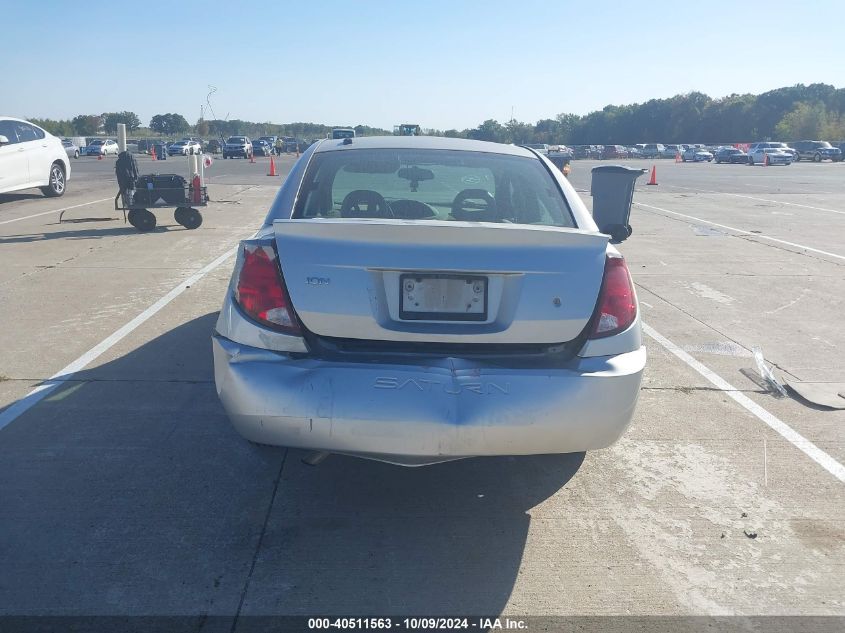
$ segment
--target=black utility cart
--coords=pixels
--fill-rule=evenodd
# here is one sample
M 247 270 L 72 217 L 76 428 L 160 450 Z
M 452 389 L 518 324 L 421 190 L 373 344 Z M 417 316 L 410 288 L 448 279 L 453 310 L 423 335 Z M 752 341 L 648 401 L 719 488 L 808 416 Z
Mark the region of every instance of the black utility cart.
M 188 229 L 197 229 L 202 223 L 203 219 L 199 209 L 208 205 L 207 188 L 199 184 L 199 179 L 195 178 L 193 183 L 189 183 L 181 176 L 174 174 L 153 174 L 139 175 L 134 157 L 124 151 L 118 158 L 115 169 L 120 190 L 114 200 L 115 210 L 124 211 L 124 219 L 140 231 L 149 231 L 154 229 L 157 223 L 153 210 L 175 208 L 174 217 L 176 222 Z

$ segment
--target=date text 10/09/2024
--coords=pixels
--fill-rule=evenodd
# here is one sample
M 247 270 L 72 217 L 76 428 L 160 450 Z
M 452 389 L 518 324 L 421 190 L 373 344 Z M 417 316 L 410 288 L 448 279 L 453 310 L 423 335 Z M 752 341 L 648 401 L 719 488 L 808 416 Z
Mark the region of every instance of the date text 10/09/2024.
M 488 631 L 497 630 L 528 630 L 527 624 L 524 620 L 512 618 L 487 617 L 465 618 L 423 617 L 399 618 L 379 618 L 308 618 L 308 630 L 350 630 L 354 631 L 373 630 L 468 630 Z

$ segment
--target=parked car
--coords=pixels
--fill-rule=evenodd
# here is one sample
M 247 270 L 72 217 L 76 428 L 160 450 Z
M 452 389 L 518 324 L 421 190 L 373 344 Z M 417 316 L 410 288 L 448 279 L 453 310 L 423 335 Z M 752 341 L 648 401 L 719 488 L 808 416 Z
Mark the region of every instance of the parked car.
M 252 140 L 252 147 L 253 155 L 260 156 L 270 156 L 272 153 L 272 147 L 264 141 L 260 139 Z
M 293 137 L 282 137 L 283 143 L 283 152 L 296 152 L 298 147 L 297 140 Z
M 80 151 L 78 147 L 71 141 L 64 138 L 61 142 L 68 156 L 73 158 L 78 159 L 80 155 Z
M 714 156 L 712 153 L 702 148 L 692 146 L 682 152 L 681 157 L 683 162 L 709 162 L 713 160 Z
M 793 155 L 780 148 L 759 147 L 759 146 L 748 152 L 748 163 L 751 165 L 759 164 L 761 165 L 766 163 L 766 159 L 768 156 L 768 165 L 790 165 L 794 160 Z
M 470 456 L 563 453 L 603 448 L 621 438 L 633 415 L 646 358 L 635 291 L 626 264 L 562 174 L 545 166 L 546 159 L 522 147 L 451 138 L 393 137 L 359 137 L 349 146 L 327 139 L 307 150 L 300 169 L 290 173 L 257 235 L 239 244 L 234 270 L 212 338 L 216 390 L 236 430 L 251 442 L 355 455 L 403 465 L 422 465 Z M 630 213 L 624 203 L 612 213 Z
M 577 145 L 572 147 L 573 155 L 573 159 L 584 159 L 589 158 L 590 154 L 590 146 L 586 145 Z
M 71 170 L 68 154 L 60 139 L 28 121 L 11 117 L 0 116 L 0 193 L 7 193 L 37 187 L 48 197 L 57 197 L 64 194 Z
M 629 156 L 628 150 L 623 145 L 605 145 L 601 157 L 603 159 L 611 159 L 628 158 Z
M 815 162 L 820 162 L 824 160 L 838 161 L 842 160 L 842 150 L 837 147 L 833 147 L 829 142 L 823 141 L 806 140 L 793 143 L 792 145 L 798 154 L 796 160 L 811 160 Z
M 233 136 L 228 138 L 223 147 L 222 153 L 224 159 L 238 157 L 245 158 L 249 158 L 253 156 L 253 149 L 252 144 L 249 138 L 244 136 Z
M 717 149 L 714 155 L 714 159 L 717 164 L 725 163 L 744 164 L 748 163 L 748 155 L 741 150 L 731 147 L 722 147 Z
M 105 156 L 111 154 L 117 155 L 119 151 L 118 145 L 116 141 L 109 139 L 94 139 L 85 147 L 85 156 Z
M 266 136 L 262 136 L 257 139 L 266 142 L 271 148 L 275 147 L 275 143 L 278 137 L 275 135 L 270 135 Z
M 206 143 L 203 138 L 195 137 L 184 137 L 180 140 L 185 141 L 193 142 L 199 145 L 200 153 L 203 151 Z
M 798 159 L 798 154 L 797 150 L 782 142 L 765 141 L 767 142 L 757 142 L 750 145 L 747 150 L 749 153 L 759 148 L 766 148 L 781 149 L 791 154 L 796 162 Z
M 185 155 L 183 156 L 198 154 L 202 154 L 202 147 L 197 141 L 189 140 L 181 140 L 170 144 L 167 148 L 167 152 L 169 156 L 180 155 Z
M 657 158 L 661 157 L 665 150 L 665 145 L 658 143 L 649 143 L 644 145 L 641 153 L 643 158 Z
M 533 149 L 544 155 L 548 155 L 549 151 L 549 145 L 545 143 L 528 143 L 522 145 L 528 148 Z
M 206 145 L 206 152 L 213 154 L 217 154 L 222 152 L 223 142 L 218 139 L 210 139 Z
M 664 148 L 660 153 L 660 158 L 674 158 L 680 154 L 682 150 L 679 145 L 675 144 L 667 144 Z
M 840 155 L 838 160 L 841 161 L 845 158 L 845 142 L 841 142 L 837 144 L 837 146 L 840 151 Z

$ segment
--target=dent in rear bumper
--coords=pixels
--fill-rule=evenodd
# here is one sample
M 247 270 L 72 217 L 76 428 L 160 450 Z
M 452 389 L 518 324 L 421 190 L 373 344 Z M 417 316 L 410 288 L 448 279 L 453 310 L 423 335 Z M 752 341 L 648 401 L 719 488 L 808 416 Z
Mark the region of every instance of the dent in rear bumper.
M 219 336 L 213 338 L 216 390 L 235 428 L 247 439 L 260 443 L 355 454 L 397 463 L 430 463 L 452 458 L 486 455 L 516 455 L 575 452 L 603 448 L 615 442 L 624 432 L 633 416 L 646 357 L 645 348 L 609 357 L 577 358 L 565 369 L 507 369 L 455 358 L 429 360 L 424 364 L 350 363 L 309 359 L 240 345 Z

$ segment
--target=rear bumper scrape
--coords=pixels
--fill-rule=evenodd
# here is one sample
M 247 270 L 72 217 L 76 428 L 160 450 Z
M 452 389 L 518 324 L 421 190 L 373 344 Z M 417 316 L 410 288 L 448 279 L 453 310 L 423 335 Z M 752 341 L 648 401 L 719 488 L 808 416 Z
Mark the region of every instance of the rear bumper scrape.
M 217 335 L 212 338 L 217 392 L 235 428 L 247 439 L 260 443 L 361 455 L 398 463 L 431 463 L 448 458 L 488 455 L 517 455 L 575 452 L 603 448 L 615 442 L 629 425 L 636 404 L 646 356 L 645 348 L 613 356 L 574 359 L 566 369 L 506 369 L 455 358 L 446 358 L 417 365 L 316 360 L 244 346 Z

